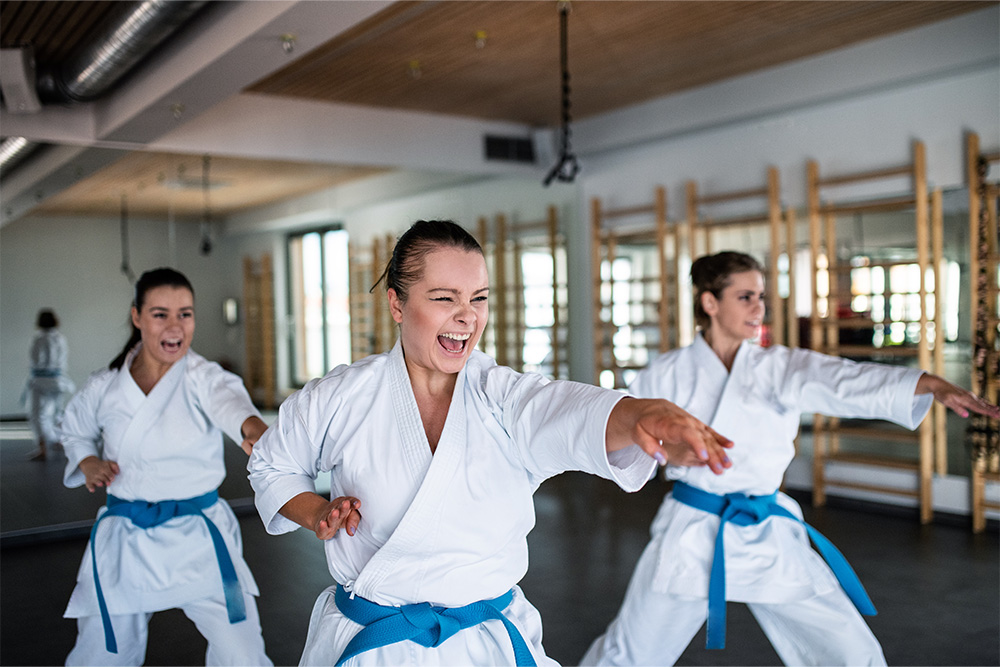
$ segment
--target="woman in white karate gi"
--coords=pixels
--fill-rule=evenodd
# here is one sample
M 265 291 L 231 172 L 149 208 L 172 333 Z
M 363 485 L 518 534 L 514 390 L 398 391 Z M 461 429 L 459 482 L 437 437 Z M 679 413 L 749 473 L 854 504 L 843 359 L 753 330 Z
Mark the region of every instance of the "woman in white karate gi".
M 917 427 L 935 398 L 964 417 L 971 411 L 995 415 L 1000 411 L 973 394 L 923 371 L 847 360 L 806 350 L 775 346 L 764 348 L 749 342 L 758 336 L 764 313 L 764 283 L 761 265 L 744 253 L 724 252 L 698 259 L 690 270 L 696 291 L 695 313 L 702 330 L 690 346 L 662 354 L 636 376 L 629 389 L 635 396 L 668 398 L 734 440 L 733 468 L 723 476 L 704 475 L 702 470 L 668 467 L 666 476 L 676 480 L 652 524 L 652 539 L 639 560 L 618 615 L 581 661 L 585 665 L 673 665 L 707 618 L 709 649 L 725 646 L 725 600 L 746 602 L 783 661 L 790 665 L 859 665 L 886 664 L 880 646 L 858 611 L 875 611 L 846 561 L 821 535 L 808 535 L 798 503 L 777 490 L 794 453 L 794 441 L 802 412 L 816 412 L 834 416 L 889 419 L 911 429 Z M 809 544 L 810 536 L 830 555 L 831 568 Z M 842 571 L 844 588 L 833 573 Z
M 59 443 L 57 423 L 65 401 L 75 390 L 75 385 L 66 374 L 68 347 L 66 339 L 58 329 L 58 319 L 52 309 L 42 309 L 37 313 L 36 326 L 38 330 L 33 338 L 30 350 L 30 374 L 25 393 L 27 411 L 37 447 L 29 456 L 31 460 L 45 460 L 49 448 Z
M 107 488 L 108 505 L 100 510 L 64 617 L 78 619 L 78 636 L 66 665 L 140 665 L 145 659 L 148 621 L 153 612 L 180 607 L 207 640 L 206 665 L 268 665 L 254 597 L 259 591 L 242 555 L 241 535 L 235 515 L 216 490 L 224 478 L 223 432 L 235 440 L 248 453 L 266 427 L 239 378 L 190 350 L 194 329 L 194 292 L 188 280 L 175 270 L 163 268 L 143 273 L 136 285 L 131 315 L 132 337 L 108 369 L 95 373 L 67 407 L 62 426 L 62 439 L 68 459 L 64 482 L 68 487 Z
M 467 232 L 451 221 L 419 221 L 400 237 L 384 276 L 391 313 L 399 328 L 399 339 L 392 351 L 337 368 L 284 401 L 277 420 L 254 448 L 249 465 L 257 506 L 268 531 L 277 534 L 305 526 L 325 542 L 329 570 L 337 584 L 321 594 L 314 607 L 301 665 L 470 665 L 553 664 L 542 649 L 540 616 L 516 586 L 529 565 L 526 538 L 534 523 L 532 495 L 542 481 L 567 470 L 582 470 L 613 480 L 628 491 L 638 490 L 650 477 L 659 459 L 721 473 L 729 464 L 724 448 L 731 444 L 667 401 L 630 399 L 620 393 L 574 382 L 550 382 L 537 374 L 519 374 L 474 349 L 488 320 L 488 276 L 481 248 Z M 320 474 L 330 474 L 333 500 L 316 494 L 314 480 Z

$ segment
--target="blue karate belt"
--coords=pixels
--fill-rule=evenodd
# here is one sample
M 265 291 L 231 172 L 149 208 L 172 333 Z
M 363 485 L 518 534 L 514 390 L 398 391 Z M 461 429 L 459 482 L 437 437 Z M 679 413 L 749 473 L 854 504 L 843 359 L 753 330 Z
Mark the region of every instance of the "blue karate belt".
M 674 499 L 689 506 L 720 516 L 721 520 L 716 538 L 709 587 L 709 605 L 706 649 L 721 649 L 725 647 L 726 609 L 726 596 L 724 541 L 724 526 L 728 522 L 741 526 L 757 524 L 770 516 L 784 517 L 800 523 L 805 527 L 816 548 L 830 567 L 843 589 L 861 614 L 872 616 L 877 614 L 876 610 L 856 574 L 838 549 L 819 532 L 777 503 L 777 492 L 764 496 L 750 496 L 740 493 L 721 495 L 710 493 L 679 481 L 675 481 L 672 494 Z
M 459 631 L 493 619 L 502 621 L 512 642 L 516 666 L 535 667 L 535 662 L 525 641 L 517 628 L 502 612 L 512 602 L 513 590 L 495 599 L 478 601 L 462 607 L 433 607 L 428 602 L 398 606 L 384 606 L 347 592 L 339 583 L 334 594 L 337 607 L 348 619 L 364 626 L 351 640 L 337 662 L 336 667 L 359 653 L 410 639 L 424 647 L 438 647 L 447 639 Z
M 61 374 L 59 370 L 55 369 L 31 369 L 31 377 L 41 377 L 52 378 L 57 377 Z
M 111 621 L 98 576 L 95 535 L 102 520 L 110 516 L 120 516 L 129 518 L 135 526 L 146 529 L 162 524 L 175 517 L 193 515 L 201 516 L 205 521 L 213 541 L 222 580 L 230 623 L 236 623 L 247 619 L 243 594 L 228 549 L 218 528 L 202 511 L 219 501 L 217 490 L 200 496 L 183 500 L 169 500 L 152 503 L 144 501 L 127 501 L 111 495 L 107 496 L 107 510 L 94 524 L 90 535 L 94 582 L 105 633 L 106 648 L 109 653 L 118 653 Z

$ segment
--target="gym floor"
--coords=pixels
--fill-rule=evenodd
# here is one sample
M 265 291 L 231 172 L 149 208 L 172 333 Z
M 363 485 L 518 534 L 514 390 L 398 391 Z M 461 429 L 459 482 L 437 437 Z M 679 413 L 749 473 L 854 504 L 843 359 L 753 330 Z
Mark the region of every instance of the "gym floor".
M 1000 665 L 1000 542 L 994 521 L 986 533 L 973 536 L 966 517 L 939 516 L 931 525 L 921 526 L 914 511 L 832 498 L 826 508 L 812 509 L 805 494 L 793 494 L 803 506 L 807 520 L 843 551 L 865 585 L 880 614 L 868 619 L 890 665 Z M 669 484 L 654 480 L 637 494 L 625 494 L 607 481 L 570 472 L 544 483 L 535 496 L 537 525 L 529 537 L 530 567 L 520 586 L 542 615 L 547 654 L 563 664 L 574 665 L 616 614 L 634 566 L 648 539 L 648 526 Z M 58 454 L 41 463 L 25 460 L 32 447 L 26 423 L 4 422 L 0 430 L 0 665 L 62 665 L 74 642 L 76 622 L 62 617 L 86 544 L 89 527 L 104 494 L 62 487 L 65 458 Z M 304 530 L 281 536 L 267 536 L 254 509 L 241 451 L 231 444 L 227 449 L 228 478 L 219 490 L 240 517 L 245 556 L 262 592 L 258 601 L 267 651 L 277 666 L 298 664 L 309 615 L 317 594 L 331 583 L 320 542 Z M 745 606 L 730 602 L 726 650 L 706 651 L 703 628 L 677 663 L 681 665 L 773 665 L 782 664 Z M 147 665 L 204 665 L 205 642 L 180 610 L 156 613 L 150 625 Z

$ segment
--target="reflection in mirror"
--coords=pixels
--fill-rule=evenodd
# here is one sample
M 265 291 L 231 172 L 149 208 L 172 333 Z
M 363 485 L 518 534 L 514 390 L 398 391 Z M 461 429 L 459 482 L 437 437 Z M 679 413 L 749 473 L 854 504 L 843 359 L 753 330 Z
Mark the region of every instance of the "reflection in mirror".
M 90 374 L 108 364 L 129 334 L 128 313 L 133 285 L 122 269 L 125 256 L 134 274 L 160 266 L 178 266 L 189 276 L 196 290 L 197 329 L 193 349 L 245 376 L 245 305 L 232 295 L 242 294 L 241 274 L 226 267 L 229 260 L 260 251 L 248 238 L 226 233 L 224 226 L 250 209 L 263 207 L 382 173 L 386 169 L 212 156 L 209 186 L 214 251 L 209 262 L 199 252 L 206 203 L 203 155 L 101 150 L 102 165 L 94 170 L 80 169 L 80 180 L 36 205 L 29 214 L 3 225 L 3 317 L 5 321 L 0 385 L 0 532 L 4 540 L 52 534 L 67 530 L 84 530 L 104 500 L 104 493 L 65 488 L 62 481 L 66 461 L 58 450 L 44 462 L 28 462 L 24 455 L 34 447 L 19 399 L 28 370 L 28 355 L 34 315 L 40 305 L 53 306 L 63 317 L 63 330 L 69 341 L 69 374 L 80 388 Z M 227 443 L 225 453 L 228 476 L 219 493 L 239 507 L 251 503 L 252 493 L 246 478 L 246 457 L 233 443 Z M 124 198 L 128 198 L 127 225 L 122 224 Z
M 812 279 L 817 283 L 817 307 L 822 317 L 832 316 L 836 323 L 839 354 L 858 360 L 913 366 L 918 365 L 922 315 L 928 319 L 928 363 L 933 364 L 938 344 L 943 346 L 941 375 L 961 386 L 969 386 L 970 352 L 969 325 L 962 308 L 969 298 L 968 193 L 964 188 L 941 192 L 940 217 L 940 251 L 933 250 L 934 207 L 931 203 L 926 243 L 928 268 L 925 277 L 926 300 L 921 307 L 920 255 L 914 225 L 916 213 L 912 206 L 901 210 L 842 213 L 826 218 L 834 223 L 819 251 L 815 272 L 810 268 L 809 249 L 799 247 L 798 265 L 806 268 L 798 285 L 798 313 L 807 312 Z M 949 412 L 946 418 L 946 465 L 948 474 L 969 476 L 969 457 L 965 442 L 965 420 Z M 915 454 L 913 443 L 884 438 L 839 437 L 846 450 L 897 458 L 913 458 Z M 800 319 L 803 346 L 808 348 L 810 332 L 807 319 Z M 934 252 L 940 252 L 940 265 L 934 270 Z M 827 255 L 827 245 L 833 245 L 834 262 Z M 830 303 L 836 303 L 836 313 L 829 313 Z

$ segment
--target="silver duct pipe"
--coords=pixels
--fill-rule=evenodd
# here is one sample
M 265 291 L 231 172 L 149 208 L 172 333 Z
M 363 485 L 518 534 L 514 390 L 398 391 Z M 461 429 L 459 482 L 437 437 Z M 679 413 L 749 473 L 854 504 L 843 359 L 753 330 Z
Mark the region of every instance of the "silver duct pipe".
M 0 145 L 0 176 L 8 169 L 18 163 L 30 154 L 37 145 L 22 137 L 13 137 L 4 140 Z
M 169 0 L 146 0 L 124 4 L 121 9 L 105 21 L 94 40 L 79 49 L 64 63 L 39 73 L 35 83 L 40 101 L 50 103 L 84 102 L 99 98 L 132 69 L 151 51 L 173 33 L 205 4 L 206 0 L 187 1 Z M 5 171 L 28 156 L 38 145 L 18 136 L 0 142 L 0 172 Z
M 154 48 L 169 36 L 205 4 L 204 0 L 188 2 L 172 0 L 148 0 L 126 4 L 118 13 L 107 19 L 97 37 L 52 71 L 40 74 L 37 84 L 39 98 L 44 102 L 90 101 L 101 96 L 136 65 Z

